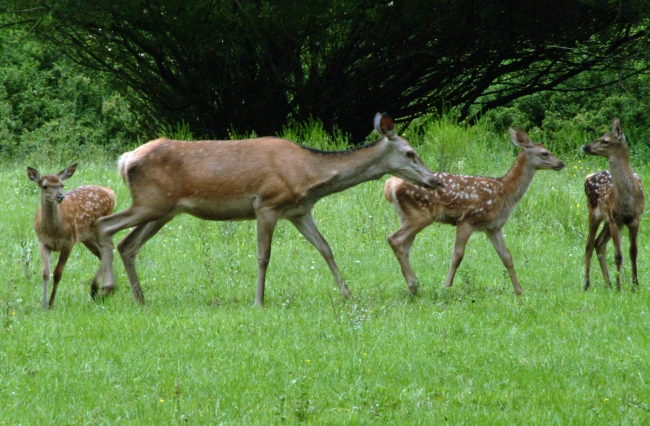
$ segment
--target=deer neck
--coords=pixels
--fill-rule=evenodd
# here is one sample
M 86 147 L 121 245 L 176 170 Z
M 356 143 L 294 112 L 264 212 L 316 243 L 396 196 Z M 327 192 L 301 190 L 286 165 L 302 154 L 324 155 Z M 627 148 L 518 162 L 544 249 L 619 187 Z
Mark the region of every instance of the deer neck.
M 609 169 L 612 179 L 612 183 L 619 198 L 622 198 L 627 195 L 634 195 L 635 189 L 634 174 L 630 166 L 627 151 L 624 151 L 619 155 L 608 158 Z
M 48 230 L 55 230 L 59 229 L 63 227 L 63 223 L 61 217 L 59 207 L 56 201 L 51 201 L 47 199 L 44 194 L 41 195 L 40 222 L 40 227 L 44 228 Z
M 387 172 L 386 155 L 389 148 L 387 139 L 382 139 L 374 143 L 357 149 L 332 153 L 314 153 L 312 158 L 315 175 L 325 177 L 314 183 L 313 188 L 319 196 L 323 196 L 342 191 L 363 182 L 379 179 Z
M 520 201 L 528 189 L 535 175 L 536 169 L 527 159 L 523 151 L 521 151 L 518 155 L 514 163 L 508 173 L 501 178 L 501 180 L 505 187 L 505 198 L 508 202 L 507 204 L 513 207 Z
M 634 176 L 627 153 L 627 151 L 623 151 L 620 155 L 610 157 L 606 160 L 609 164 L 609 172 L 612 176 L 612 183 L 618 192 L 630 192 L 634 187 Z

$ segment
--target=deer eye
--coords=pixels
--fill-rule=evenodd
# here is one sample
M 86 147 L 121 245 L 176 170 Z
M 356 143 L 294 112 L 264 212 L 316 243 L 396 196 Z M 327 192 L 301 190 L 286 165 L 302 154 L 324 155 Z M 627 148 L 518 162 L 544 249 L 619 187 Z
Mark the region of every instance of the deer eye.
M 45 191 L 46 190 L 48 189 L 47 185 L 43 185 L 42 187 Z
M 406 154 L 408 158 L 414 159 L 416 155 L 414 151 L 408 151 Z
M 603 140 L 602 142 L 603 143 L 601 144 L 606 146 L 610 143 L 609 142 L 608 140 Z
M 544 157 L 549 157 L 550 153 L 549 152 L 545 152 L 541 155 Z

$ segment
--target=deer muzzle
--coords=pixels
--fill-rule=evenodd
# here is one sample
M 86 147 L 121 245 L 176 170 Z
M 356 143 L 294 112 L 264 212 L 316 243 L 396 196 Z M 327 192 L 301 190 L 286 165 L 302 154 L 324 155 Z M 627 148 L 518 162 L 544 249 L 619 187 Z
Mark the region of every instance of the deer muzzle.
M 58 194 L 56 197 L 56 199 L 57 203 L 61 203 L 63 202 L 65 198 L 64 194 Z

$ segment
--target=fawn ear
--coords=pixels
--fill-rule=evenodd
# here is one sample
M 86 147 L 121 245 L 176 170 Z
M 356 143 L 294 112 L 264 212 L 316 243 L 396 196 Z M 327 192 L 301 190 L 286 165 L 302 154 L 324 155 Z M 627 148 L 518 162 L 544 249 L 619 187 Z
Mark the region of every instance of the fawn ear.
M 384 136 L 390 139 L 394 138 L 396 134 L 395 127 L 393 120 L 386 114 L 377 113 L 375 117 L 374 123 L 375 129 L 381 136 Z
M 34 182 L 38 183 L 41 182 L 42 178 L 39 172 L 35 169 L 31 167 L 27 167 L 27 171 L 29 179 Z
M 61 180 L 65 180 L 71 177 L 74 173 L 77 167 L 78 163 L 75 163 L 58 173 L 58 175 Z
M 620 122 L 618 118 L 615 118 L 612 124 L 612 132 L 614 132 L 617 136 L 617 138 L 621 138 L 623 134 L 622 127 L 621 128 Z
M 533 145 L 530 139 L 523 131 L 519 126 L 516 130 L 509 128 L 509 131 L 512 143 L 516 146 L 520 147 L 524 147 L 531 148 Z

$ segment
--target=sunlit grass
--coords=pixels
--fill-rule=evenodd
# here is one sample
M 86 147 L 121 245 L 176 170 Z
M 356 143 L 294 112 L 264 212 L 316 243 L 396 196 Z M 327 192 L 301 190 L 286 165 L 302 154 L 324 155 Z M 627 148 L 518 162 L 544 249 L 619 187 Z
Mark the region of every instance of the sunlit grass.
M 147 306 L 135 305 L 118 254 L 115 261 L 119 290 L 103 302 L 93 303 L 87 294 L 98 262 L 83 246 L 76 247 L 68 263 L 53 310 L 45 313 L 40 307 L 40 260 L 32 222 L 38 203 L 37 187 L 27 179 L 25 165 L 31 165 L 46 173 L 58 171 L 78 160 L 80 165 L 67 188 L 93 183 L 110 186 L 118 193 L 118 211 L 130 206 L 129 192 L 116 175 L 115 159 L 93 153 L 87 158 L 37 158 L 29 164 L 3 164 L 0 195 L 4 201 L 0 229 L 0 424 L 171 424 L 275 424 L 280 423 L 357 424 L 647 424 L 650 420 L 650 360 L 647 221 L 644 215 L 640 236 L 640 291 L 631 294 L 626 238 L 623 291 L 605 289 L 597 267 L 592 272 L 593 291 L 582 293 L 586 211 L 582 182 L 587 174 L 605 167 L 604 161 L 572 153 L 558 154 L 568 165 L 563 172 L 540 171 L 504 231 L 525 294 L 516 298 L 505 270 L 487 239 L 479 233 L 472 237 L 452 289 L 442 289 L 455 232 L 451 226 L 431 226 L 419 234 L 410 257 L 420 281 L 421 296 L 411 298 L 385 237 L 399 226 L 396 215 L 381 195 L 383 180 L 362 185 L 322 200 L 313 213 L 355 297 L 344 303 L 324 260 L 287 221 L 280 224 L 275 233 L 264 309 L 253 308 L 257 264 L 254 222 L 206 222 L 184 215 L 173 220 L 141 250 L 137 262 Z M 497 176 L 506 173 L 515 155 L 507 137 L 436 122 L 413 142 L 431 168 L 459 173 Z M 649 168 L 634 163 L 635 170 L 644 180 Z

